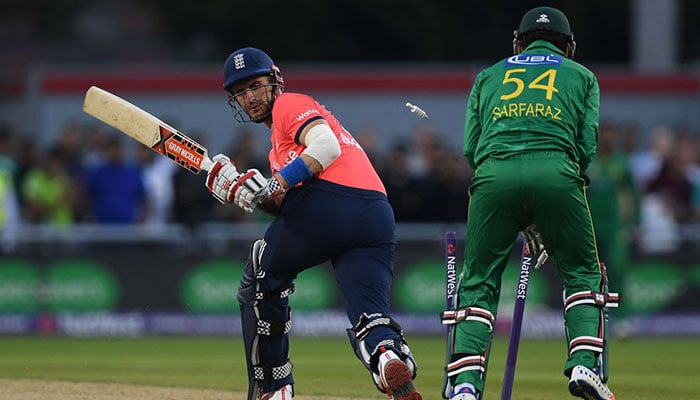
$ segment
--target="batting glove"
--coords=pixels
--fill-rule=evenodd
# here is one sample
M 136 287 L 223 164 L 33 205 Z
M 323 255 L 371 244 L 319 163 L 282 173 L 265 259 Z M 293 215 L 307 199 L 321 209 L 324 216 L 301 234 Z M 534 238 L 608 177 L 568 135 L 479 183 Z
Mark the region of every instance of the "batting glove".
M 233 202 L 235 195 L 234 189 L 235 183 L 241 175 L 237 170 L 233 162 L 226 155 L 219 154 L 213 157 L 214 164 L 208 173 L 206 182 L 206 186 L 209 191 L 217 200 L 223 204 Z
M 234 202 L 245 211 L 251 213 L 260 203 L 269 198 L 285 192 L 283 187 L 275 175 L 267 179 L 256 169 L 250 169 L 241 175 L 236 183 Z

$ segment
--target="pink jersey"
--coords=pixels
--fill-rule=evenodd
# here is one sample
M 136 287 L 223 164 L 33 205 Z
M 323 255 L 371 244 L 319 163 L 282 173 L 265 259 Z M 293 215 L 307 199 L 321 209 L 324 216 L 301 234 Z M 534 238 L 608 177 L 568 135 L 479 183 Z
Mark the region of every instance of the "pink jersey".
M 305 150 L 306 146 L 296 143 L 304 127 L 314 120 L 321 118 L 326 121 L 334 133 L 340 145 L 341 153 L 330 165 L 318 174 L 318 178 L 341 185 L 355 188 L 378 191 L 387 194 L 382 182 L 361 146 L 331 113 L 322 105 L 309 96 L 295 93 L 284 93 L 275 100 L 272 115 L 273 121 L 271 139 L 272 147 L 269 153 L 270 166 L 273 173 L 278 171 L 291 162 Z

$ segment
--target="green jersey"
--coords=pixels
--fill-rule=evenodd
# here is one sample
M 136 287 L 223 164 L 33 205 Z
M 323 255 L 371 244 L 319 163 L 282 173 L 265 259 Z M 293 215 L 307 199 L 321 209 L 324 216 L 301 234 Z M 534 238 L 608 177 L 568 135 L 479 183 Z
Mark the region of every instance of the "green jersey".
M 464 153 L 472 167 L 477 168 L 487 157 L 504 158 L 531 151 L 559 151 L 567 153 L 580 167 L 583 174 L 596 150 L 599 113 L 599 87 L 596 77 L 590 70 L 578 63 L 565 57 L 563 52 L 547 41 L 537 40 L 528 46 L 523 53 L 509 57 L 483 71 L 477 76 L 469 97 L 465 122 Z

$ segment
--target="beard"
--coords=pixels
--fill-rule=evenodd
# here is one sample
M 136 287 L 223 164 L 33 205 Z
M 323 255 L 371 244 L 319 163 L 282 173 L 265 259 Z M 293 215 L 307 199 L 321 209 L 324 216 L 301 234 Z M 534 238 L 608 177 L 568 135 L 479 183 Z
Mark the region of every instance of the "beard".
M 267 119 L 271 115 L 272 109 L 271 101 L 262 101 L 258 103 L 248 106 L 245 111 L 248 115 L 251 121 L 256 123 L 260 123 Z

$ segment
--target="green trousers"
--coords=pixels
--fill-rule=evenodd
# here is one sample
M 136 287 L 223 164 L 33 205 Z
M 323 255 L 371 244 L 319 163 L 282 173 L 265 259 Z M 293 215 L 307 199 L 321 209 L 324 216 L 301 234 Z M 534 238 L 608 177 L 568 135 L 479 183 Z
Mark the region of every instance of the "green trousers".
M 585 193 L 585 186 L 577 165 L 564 152 L 533 152 L 504 159 L 489 158 L 478 167 L 469 190 L 470 196 L 464 263 L 460 276 L 459 292 L 459 307 L 475 307 L 487 309 L 496 317 L 503 273 L 518 233 L 532 223 L 536 224 L 551 259 L 555 262 L 566 294 L 584 291 L 600 291 L 601 278 L 593 227 Z M 478 321 L 464 320 L 455 327 L 454 352 L 469 355 L 486 355 L 492 334 L 488 325 Z M 590 304 L 572 307 L 564 317 L 568 337 L 590 336 L 597 337 L 599 333 L 600 309 Z M 564 367 L 564 374 L 569 376 L 572 366 L 583 365 L 589 368 L 597 367 L 597 352 L 581 350 L 569 355 Z M 485 375 L 473 370 L 463 372 L 452 378 L 452 385 L 467 382 L 472 383 L 480 393 L 483 389 Z

